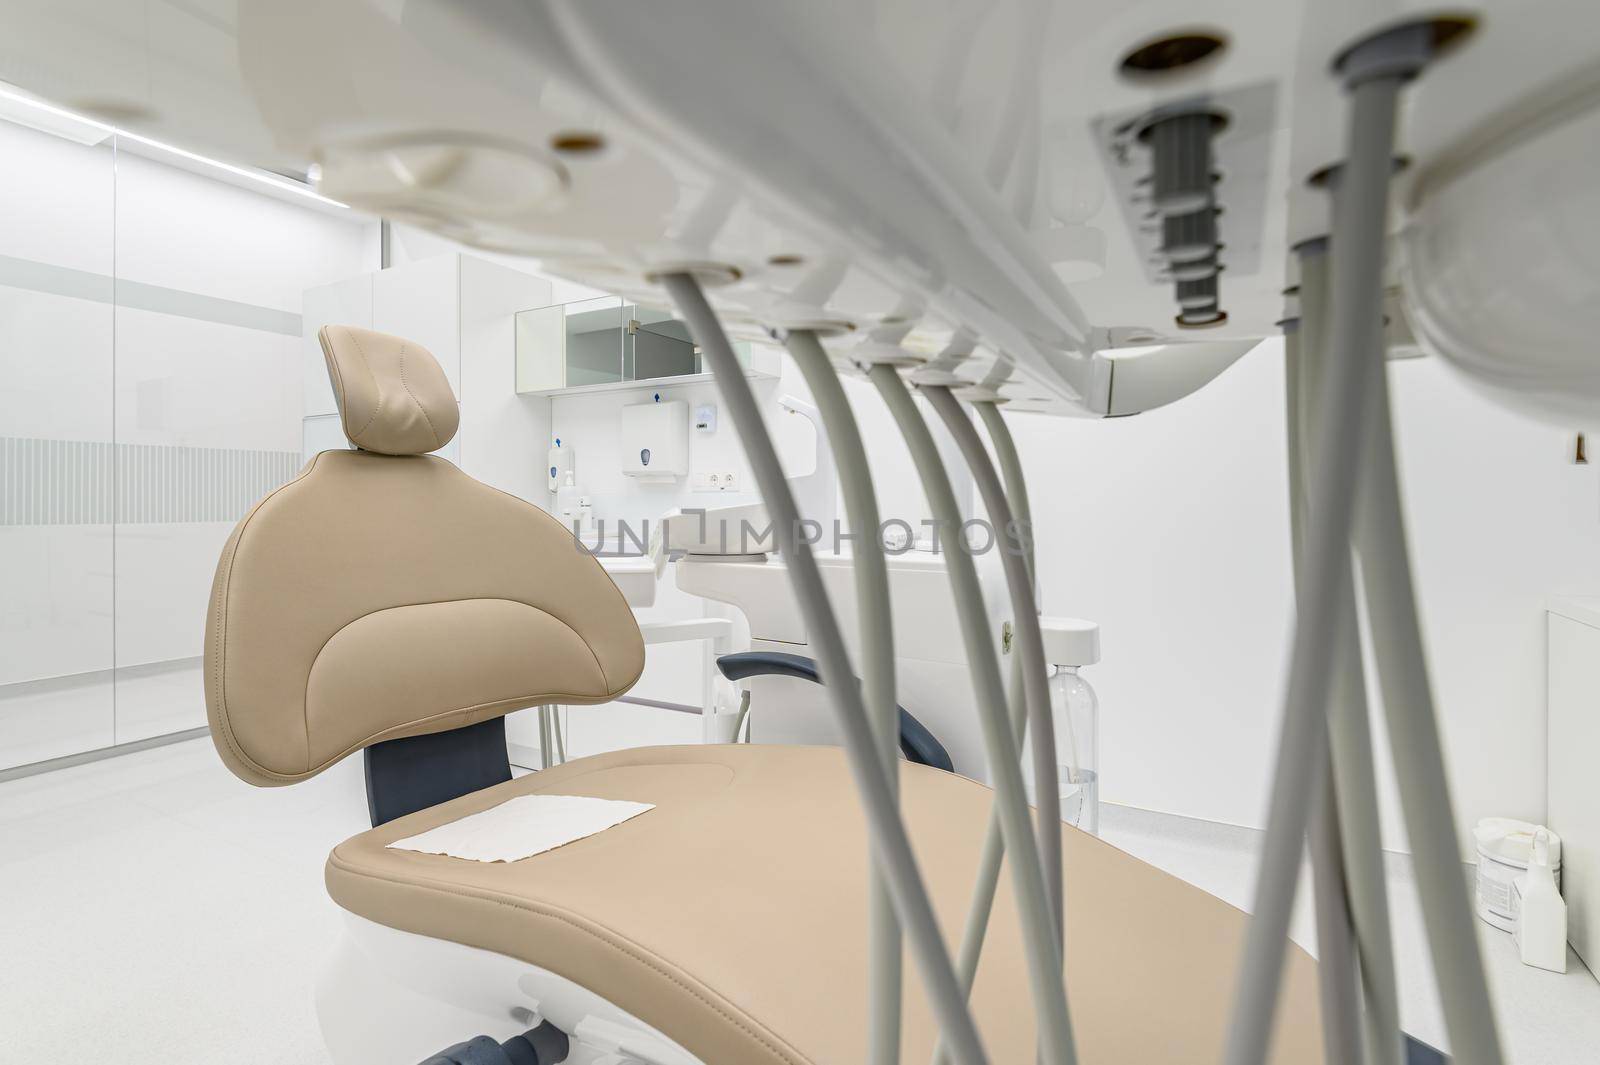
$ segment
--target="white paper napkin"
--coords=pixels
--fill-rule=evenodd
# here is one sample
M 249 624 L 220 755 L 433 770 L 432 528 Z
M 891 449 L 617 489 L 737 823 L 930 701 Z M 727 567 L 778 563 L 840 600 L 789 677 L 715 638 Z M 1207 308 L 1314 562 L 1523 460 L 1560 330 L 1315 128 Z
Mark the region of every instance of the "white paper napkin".
M 390 843 L 387 847 L 485 862 L 511 862 L 550 850 L 610 828 L 654 808 L 652 804 L 590 797 L 540 794 L 519 796 L 491 808 L 422 833 Z

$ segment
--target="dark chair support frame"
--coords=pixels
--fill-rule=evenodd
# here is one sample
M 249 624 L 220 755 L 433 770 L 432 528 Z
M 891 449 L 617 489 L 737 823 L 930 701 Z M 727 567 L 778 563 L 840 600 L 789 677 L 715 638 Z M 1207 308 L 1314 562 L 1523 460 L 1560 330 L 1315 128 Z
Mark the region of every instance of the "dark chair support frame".
M 1405 1039 L 1406 1065 L 1448 1065 L 1450 1059 L 1442 1052 L 1407 1035 Z
M 809 657 L 782 652 L 754 651 L 722 655 L 717 660 L 717 668 L 728 680 L 737 681 L 756 676 L 781 676 L 823 684 L 816 661 Z M 953 772 L 953 762 L 947 751 L 932 733 L 904 708 L 899 708 L 899 746 L 907 761 Z
M 365 749 L 364 760 L 370 821 L 376 827 L 405 815 L 513 779 L 506 743 L 505 718 L 499 716 L 476 724 L 435 733 L 380 742 Z
M 555 1065 L 566 1060 L 570 1050 L 570 1038 L 547 1020 L 535 1028 L 502 1043 L 489 1036 L 481 1035 L 446 1049 L 426 1059 L 419 1065 Z

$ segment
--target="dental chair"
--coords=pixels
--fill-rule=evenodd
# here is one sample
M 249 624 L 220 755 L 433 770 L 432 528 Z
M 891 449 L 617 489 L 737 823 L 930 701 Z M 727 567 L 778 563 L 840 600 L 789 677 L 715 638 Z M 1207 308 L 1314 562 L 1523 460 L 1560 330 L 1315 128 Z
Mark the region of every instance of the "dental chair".
M 415 1062 L 841 1065 L 866 1059 L 869 838 L 843 752 L 834 748 L 750 744 L 623 749 L 512 779 L 505 753 L 503 715 L 528 706 L 602 704 L 628 691 L 644 668 L 642 637 L 620 592 L 556 519 L 431 455 L 455 434 L 459 409 L 441 368 L 418 344 L 352 327 L 330 326 L 319 334 L 351 451 L 326 451 L 252 509 L 226 541 L 208 613 L 205 673 L 210 732 L 228 769 L 255 786 L 294 785 L 363 750 L 375 827 L 336 846 L 326 864 L 327 889 L 348 919 L 318 1001 L 326 1036 L 339 1065 L 410 1065 Z M 1092 1065 L 1159 1065 L 1214 1059 L 1222 1046 L 1247 917 L 1214 897 L 1069 827 L 1063 827 L 1066 973 L 1081 1060 Z M 655 804 L 647 813 L 583 839 L 520 861 L 487 863 L 389 848 L 388 844 L 527 794 L 579 795 Z M 947 771 L 901 762 L 901 812 L 945 938 L 959 937 L 991 808 L 989 789 Z M 971 1006 L 992 1061 L 1024 1065 L 1037 1055 L 1019 922 L 1009 891 L 996 900 Z M 1292 949 L 1270 1059 L 1283 1065 L 1312 1065 L 1323 1060 L 1315 963 Z M 925 1065 L 938 1035 L 919 980 L 905 981 L 902 1062 Z

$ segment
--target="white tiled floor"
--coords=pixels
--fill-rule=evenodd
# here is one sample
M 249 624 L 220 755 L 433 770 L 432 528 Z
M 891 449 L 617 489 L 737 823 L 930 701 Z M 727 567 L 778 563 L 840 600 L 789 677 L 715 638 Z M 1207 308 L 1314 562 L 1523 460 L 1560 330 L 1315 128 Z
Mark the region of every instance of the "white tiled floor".
M 230 777 L 204 739 L 0 784 L 0 1062 L 52 1062 L 62 1046 L 90 1046 L 122 1065 L 316 1065 L 326 1061 L 312 1005 L 312 985 L 339 920 L 321 885 L 323 860 L 334 843 L 367 827 L 360 759 L 352 759 L 297 788 L 257 790 Z M 1518 1065 L 1591 1065 L 1600 1058 L 1600 987 L 1575 958 L 1566 977 L 1518 965 L 1509 937 L 1485 928 L 1483 937 L 1510 1060 Z M 1105 833 L 1112 842 L 1238 905 L 1251 894 L 1254 832 L 1115 808 L 1105 811 Z M 1428 1042 L 1443 1043 L 1442 1023 L 1431 989 L 1417 906 L 1403 862 L 1392 873 L 1406 1027 Z M 1309 941 L 1310 919 L 1303 905 L 1294 922 L 1297 939 Z

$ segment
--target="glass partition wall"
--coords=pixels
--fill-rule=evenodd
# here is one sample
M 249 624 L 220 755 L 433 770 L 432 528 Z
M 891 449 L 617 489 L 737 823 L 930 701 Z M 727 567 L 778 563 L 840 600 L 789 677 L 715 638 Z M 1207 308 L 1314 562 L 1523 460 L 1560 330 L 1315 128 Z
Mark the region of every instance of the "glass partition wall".
M 206 724 L 200 668 L 209 585 L 224 540 L 250 505 L 299 470 L 301 447 L 300 295 L 303 289 L 361 270 L 370 242 L 366 226 L 331 209 L 311 209 L 123 150 L 104 130 L 0 122 L 0 316 L 0 771 L 189 731 Z

